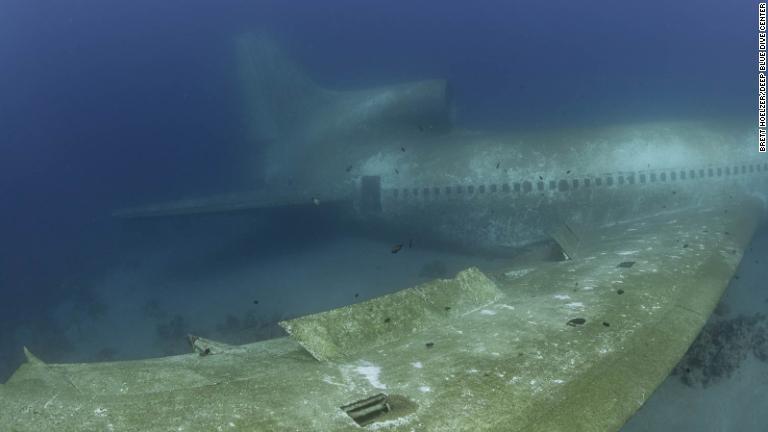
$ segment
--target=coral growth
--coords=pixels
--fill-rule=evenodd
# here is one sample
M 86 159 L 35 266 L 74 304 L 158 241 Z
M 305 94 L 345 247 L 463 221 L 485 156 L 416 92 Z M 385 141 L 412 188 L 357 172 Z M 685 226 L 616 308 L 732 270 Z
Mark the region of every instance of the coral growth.
M 671 373 L 680 376 L 681 381 L 690 387 L 706 387 L 730 376 L 737 370 L 750 353 L 763 362 L 768 362 L 768 321 L 763 313 L 750 316 L 741 315 L 730 319 L 722 318 L 726 314 L 722 313 L 714 315 L 708 322 L 683 358 Z

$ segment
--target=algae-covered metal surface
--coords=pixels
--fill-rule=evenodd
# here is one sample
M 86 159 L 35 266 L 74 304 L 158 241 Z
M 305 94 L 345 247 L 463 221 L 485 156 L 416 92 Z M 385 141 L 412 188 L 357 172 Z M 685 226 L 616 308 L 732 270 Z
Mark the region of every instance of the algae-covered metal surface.
M 139 361 L 86 364 L 46 364 L 32 356 L 0 389 L 0 425 L 7 431 L 425 431 L 615 431 L 643 404 L 687 349 L 719 299 L 733 273 L 762 211 L 745 204 L 734 206 L 661 215 L 581 233 L 579 258 L 567 261 L 514 263 L 502 274 L 486 275 L 474 268 L 460 272 L 454 280 L 436 280 L 388 296 L 283 323 L 291 337 L 234 347 L 193 338 L 193 354 Z

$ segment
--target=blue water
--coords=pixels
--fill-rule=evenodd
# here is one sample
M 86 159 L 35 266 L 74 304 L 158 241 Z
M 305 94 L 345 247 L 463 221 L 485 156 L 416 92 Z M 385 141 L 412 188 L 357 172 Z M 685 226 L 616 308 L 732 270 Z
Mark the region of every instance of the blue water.
M 126 205 L 225 190 L 237 182 L 231 168 L 241 165 L 241 155 L 256 144 L 247 141 L 234 56 L 233 38 L 246 31 L 265 32 L 278 39 L 321 85 L 332 88 L 354 88 L 428 78 L 449 78 L 456 89 L 460 124 L 480 128 L 543 128 L 633 120 L 699 117 L 747 117 L 755 115 L 756 3 L 749 1 L 529 1 L 525 2 L 391 1 L 138 1 L 131 2 L 4 0 L 0 6 L 0 340 L 4 343 L 0 363 L 0 381 L 18 365 L 20 349 L 15 333 L 21 323 L 43 333 L 55 307 L 73 295 L 69 288 L 122 260 L 134 237 L 111 218 L 110 211 Z M 284 243 L 307 241 L 306 235 L 285 239 Z

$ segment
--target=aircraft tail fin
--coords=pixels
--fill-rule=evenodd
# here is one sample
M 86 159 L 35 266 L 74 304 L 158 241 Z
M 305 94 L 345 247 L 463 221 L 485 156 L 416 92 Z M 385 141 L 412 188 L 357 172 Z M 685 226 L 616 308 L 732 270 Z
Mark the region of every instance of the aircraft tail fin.
M 313 82 L 293 60 L 279 46 L 274 40 L 268 37 L 249 33 L 239 37 L 236 42 L 236 52 L 240 78 L 245 95 L 245 108 L 250 130 L 250 138 L 254 141 L 283 139 L 287 132 L 295 128 L 296 123 L 302 121 L 318 108 L 322 102 L 325 92 Z
M 252 142 L 292 141 L 291 147 L 307 142 L 334 141 L 343 138 L 374 138 L 379 136 L 422 135 L 442 133 L 451 129 L 454 115 L 453 96 L 449 82 L 440 79 L 424 80 L 366 89 L 344 90 L 329 90 L 318 86 L 286 52 L 272 38 L 247 33 L 237 39 L 237 59 L 245 100 L 246 116 Z

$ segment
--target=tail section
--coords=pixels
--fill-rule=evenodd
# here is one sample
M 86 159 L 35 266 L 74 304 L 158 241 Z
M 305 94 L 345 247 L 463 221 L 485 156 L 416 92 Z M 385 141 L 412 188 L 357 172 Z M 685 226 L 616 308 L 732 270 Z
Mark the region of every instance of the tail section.
M 238 68 L 245 98 L 245 108 L 252 141 L 272 141 L 285 139 L 288 134 L 320 108 L 328 95 L 311 80 L 273 40 L 267 37 L 251 34 L 245 34 L 237 39 L 236 44 Z
M 405 136 L 424 137 L 448 132 L 452 126 L 453 106 L 450 86 L 443 80 L 427 80 L 362 90 L 336 91 L 324 89 L 315 84 L 287 54 L 270 38 L 247 33 L 236 40 L 237 62 L 245 100 L 245 111 L 250 143 L 269 143 L 259 147 L 260 161 L 269 161 L 260 167 L 247 167 L 253 171 L 259 171 L 264 177 L 265 186 L 256 191 L 188 199 L 114 211 L 115 217 L 132 218 L 209 213 L 228 213 L 276 207 L 351 202 L 358 194 L 345 180 L 335 177 L 333 172 L 325 172 L 316 157 L 318 148 L 330 155 L 338 154 L 351 146 L 376 145 Z M 286 177 L 299 179 L 300 183 L 287 190 L 280 186 Z M 371 184 L 363 183 L 367 192 Z
M 315 84 L 293 60 L 272 40 L 266 37 L 247 34 L 237 39 L 237 55 L 251 137 L 253 141 L 294 141 L 288 146 L 301 143 L 388 136 L 400 136 L 404 134 L 434 134 L 450 130 L 453 120 L 453 99 L 451 89 L 445 80 L 426 80 L 361 90 L 335 91 L 324 89 Z

